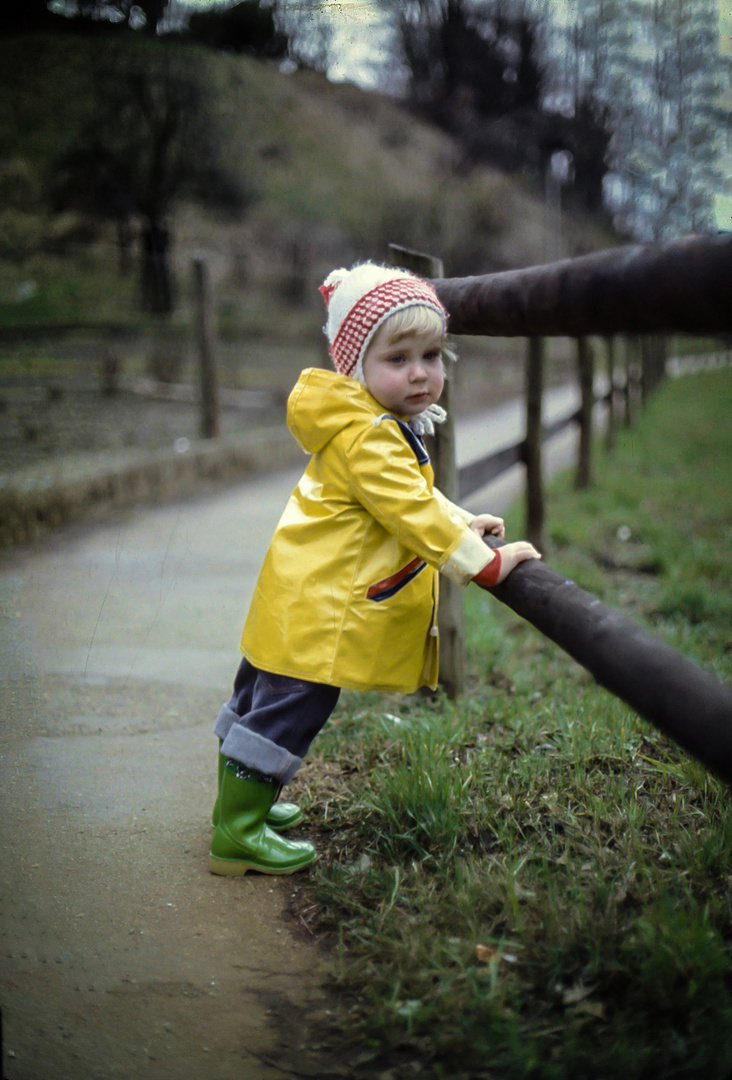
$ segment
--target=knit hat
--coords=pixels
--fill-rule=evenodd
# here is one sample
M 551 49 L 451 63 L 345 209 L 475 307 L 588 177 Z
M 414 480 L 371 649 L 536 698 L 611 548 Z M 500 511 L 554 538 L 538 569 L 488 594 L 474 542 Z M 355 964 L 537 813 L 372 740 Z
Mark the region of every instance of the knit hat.
M 430 282 L 405 271 L 368 262 L 355 266 L 349 270 L 342 268 L 332 271 L 320 288 L 327 306 L 327 320 L 324 330 L 329 342 L 331 358 L 338 373 L 363 381 L 363 360 L 367 349 L 375 333 L 385 320 L 396 312 L 414 306 L 424 306 L 430 308 L 440 317 L 444 332 L 447 326 L 447 314 Z

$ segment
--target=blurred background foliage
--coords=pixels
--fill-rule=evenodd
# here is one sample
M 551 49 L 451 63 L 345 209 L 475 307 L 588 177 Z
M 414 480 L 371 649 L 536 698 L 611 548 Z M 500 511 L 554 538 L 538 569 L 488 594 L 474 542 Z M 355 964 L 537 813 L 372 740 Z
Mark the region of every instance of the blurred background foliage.
M 237 324 L 228 287 L 240 295 L 252 286 L 273 291 L 296 304 L 312 293 L 316 278 L 333 263 L 382 254 L 389 240 L 439 252 L 453 274 L 537 261 L 542 227 L 542 203 L 523 175 L 510 179 L 497 168 L 467 166 L 459 142 L 435 125 L 406 111 L 400 101 L 348 85 L 331 85 L 320 71 L 282 63 L 289 38 L 275 27 L 274 12 L 251 2 L 192 16 L 189 31 L 156 36 L 144 31 L 159 8 L 105 4 L 65 5 L 66 14 L 49 11 L 44 3 L 9 5 L 0 47 L 5 88 L 0 105 L 2 220 L 0 230 L 0 287 L 3 322 L 118 321 L 138 311 L 169 313 L 185 300 L 184 266 L 191 252 L 203 246 L 212 254 L 218 289 L 232 325 Z M 589 220 L 572 245 L 581 251 L 607 239 L 602 227 Z
M 370 89 L 328 80 L 339 45 L 324 4 L 246 1 L 199 7 L 161 0 L 32 0 L 5 3 L 0 43 L 0 135 L 4 152 L 0 161 L 0 326 L 117 325 L 163 316 L 182 326 L 188 321 L 188 267 L 193 253 L 204 248 L 211 258 L 222 330 L 233 337 L 277 324 L 277 334 L 295 338 L 319 301 L 315 287 L 331 266 L 365 257 L 384 257 L 389 241 L 441 255 L 449 275 L 488 272 L 586 252 L 631 238 L 658 239 L 691 229 L 710 230 L 724 58 L 716 46 L 715 0 L 581 1 L 559 18 L 562 6 L 539 0 L 388 0 L 378 6 L 380 27 Z

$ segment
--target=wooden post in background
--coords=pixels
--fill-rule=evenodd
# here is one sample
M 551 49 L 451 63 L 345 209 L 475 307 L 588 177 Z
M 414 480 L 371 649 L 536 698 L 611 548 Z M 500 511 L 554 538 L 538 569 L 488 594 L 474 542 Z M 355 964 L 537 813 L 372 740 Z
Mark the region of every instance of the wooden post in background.
M 606 344 L 607 371 L 608 381 L 607 415 L 606 438 L 606 445 L 609 452 L 613 449 L 615 442 L 616 412 L 615 391 L 615 338 L 609 335 L 605 340 Z
M 641 385 L 643 406 L 647 404 L 648 399 L 665 376 L 666 366 L 666 339 L 662 334 L 645 335 L 642 341 L 641 360 Z
M 526 473 L 526 538 L 541 551 L 545 550 L 544 523 L 544 506 L 542 472 L 542 414 L 544 339 L 540 337 L 529 337 L 526 361 L 526 437 L 524 447 L 524 458 Z
M 203 438 L 215 438 L 221 433 L 220 408 L 214 338 L 214 315 L 208 262 L 203 255 L 196 255 L 193 261 L 195 318 L 195 331 L 199 360 L 201 407 L 200 433 Z
M 450 699 L 456 699 L 464 688 L 465 664 L 463 592 L 459 585 L 442 576 L 439 583 L 440 681 Z M 447 410 L 447 420 L 437 427 L 431 446 L 436 485 L 449 500 L 457 502 L 458 494 L 454 415 L 454 399 L 452 378 L 447 377 L 440 404 Z M 391 264 L 410 271 L 426 279 L 443 277 L 443 262 L 438 258 L 394 245 L 389 245 L 389 256 Z
M 577 338 L 577 351 L 578 371 L 581 395 L 580 412 L 580 437 L 575 488 L 580 489 L 589 487 L 591 483 L 592 414 L 594 402 L 594 388 L 593 383 L 594 367 L 592 346 L 585 336 Z
M 666 337 L 662 334 L 654 334 L 651 338 L 651 346 L 650 351 L 652 378 L 652 384 L 651 389 L 654 391 L 663 380 L 666 374 L 666 364 L 667 344 Z
M 635 340 L 633 336 L 627 335 L 624 338 L 624 383 L 623 392 L 624 414 L 624 423 L 627 428 L 631 428 L 633 419 L 632 411 L 631 388 L 631 383 L 634 372 L 633 364 L 635 344 Z
M 640 340 L 640 375 L 641 403 L 644 408 L 646 406 L 651 389 L 652 376 L 651 371 L 650 346 L 648 335 L 644 335 Z

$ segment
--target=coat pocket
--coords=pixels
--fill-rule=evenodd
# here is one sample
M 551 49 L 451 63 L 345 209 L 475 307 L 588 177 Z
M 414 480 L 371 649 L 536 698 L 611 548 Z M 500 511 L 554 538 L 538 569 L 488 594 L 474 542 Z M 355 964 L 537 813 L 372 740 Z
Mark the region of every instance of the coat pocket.
M 416 557 L 394 574 L 370 586 L 367 591 L 367 599 L 377 602 L 382 601 L 396 594 L 426 568 L 427 562 Z

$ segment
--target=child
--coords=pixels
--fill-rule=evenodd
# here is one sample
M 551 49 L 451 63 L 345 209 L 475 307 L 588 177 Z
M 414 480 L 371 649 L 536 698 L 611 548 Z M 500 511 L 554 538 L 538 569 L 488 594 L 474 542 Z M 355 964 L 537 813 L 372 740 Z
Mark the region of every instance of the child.
M 517 541 L 492 552 L 480 537 L 487 533 L 503 538 L 503 520 L 490 514 L 474 516 L 450 502 L 436 487 L 422 438 L 446 417 L 437 403 L 443 388 L 446 313 L 430 283 L 403 271 L 368 263 L 332 272 L 321 287 L 328 310 L 326 330 L 335 371 L 305 369 L 288 400 L 288 424 L 299 445 L 312 456 L 282 515 L 260 573 L 241 641 L 242 660 L 230 701 L 222 708 L 214 729 L 220 740 L 218 794 L 209 869 L 215 874 L 240 875 L 250 869 L 287 875 L 308 865 L 316 856 L 312 844 L 287 840 L 280 833 L 303 817 L 296 805 L 276 801 L 335 707 L 341 688 L 410 692 L 438 684 L 437 570 L 463 585 L 471 581 L 489 587 L 501 581 L 523 560 L 541 557 L 529 543 Z

